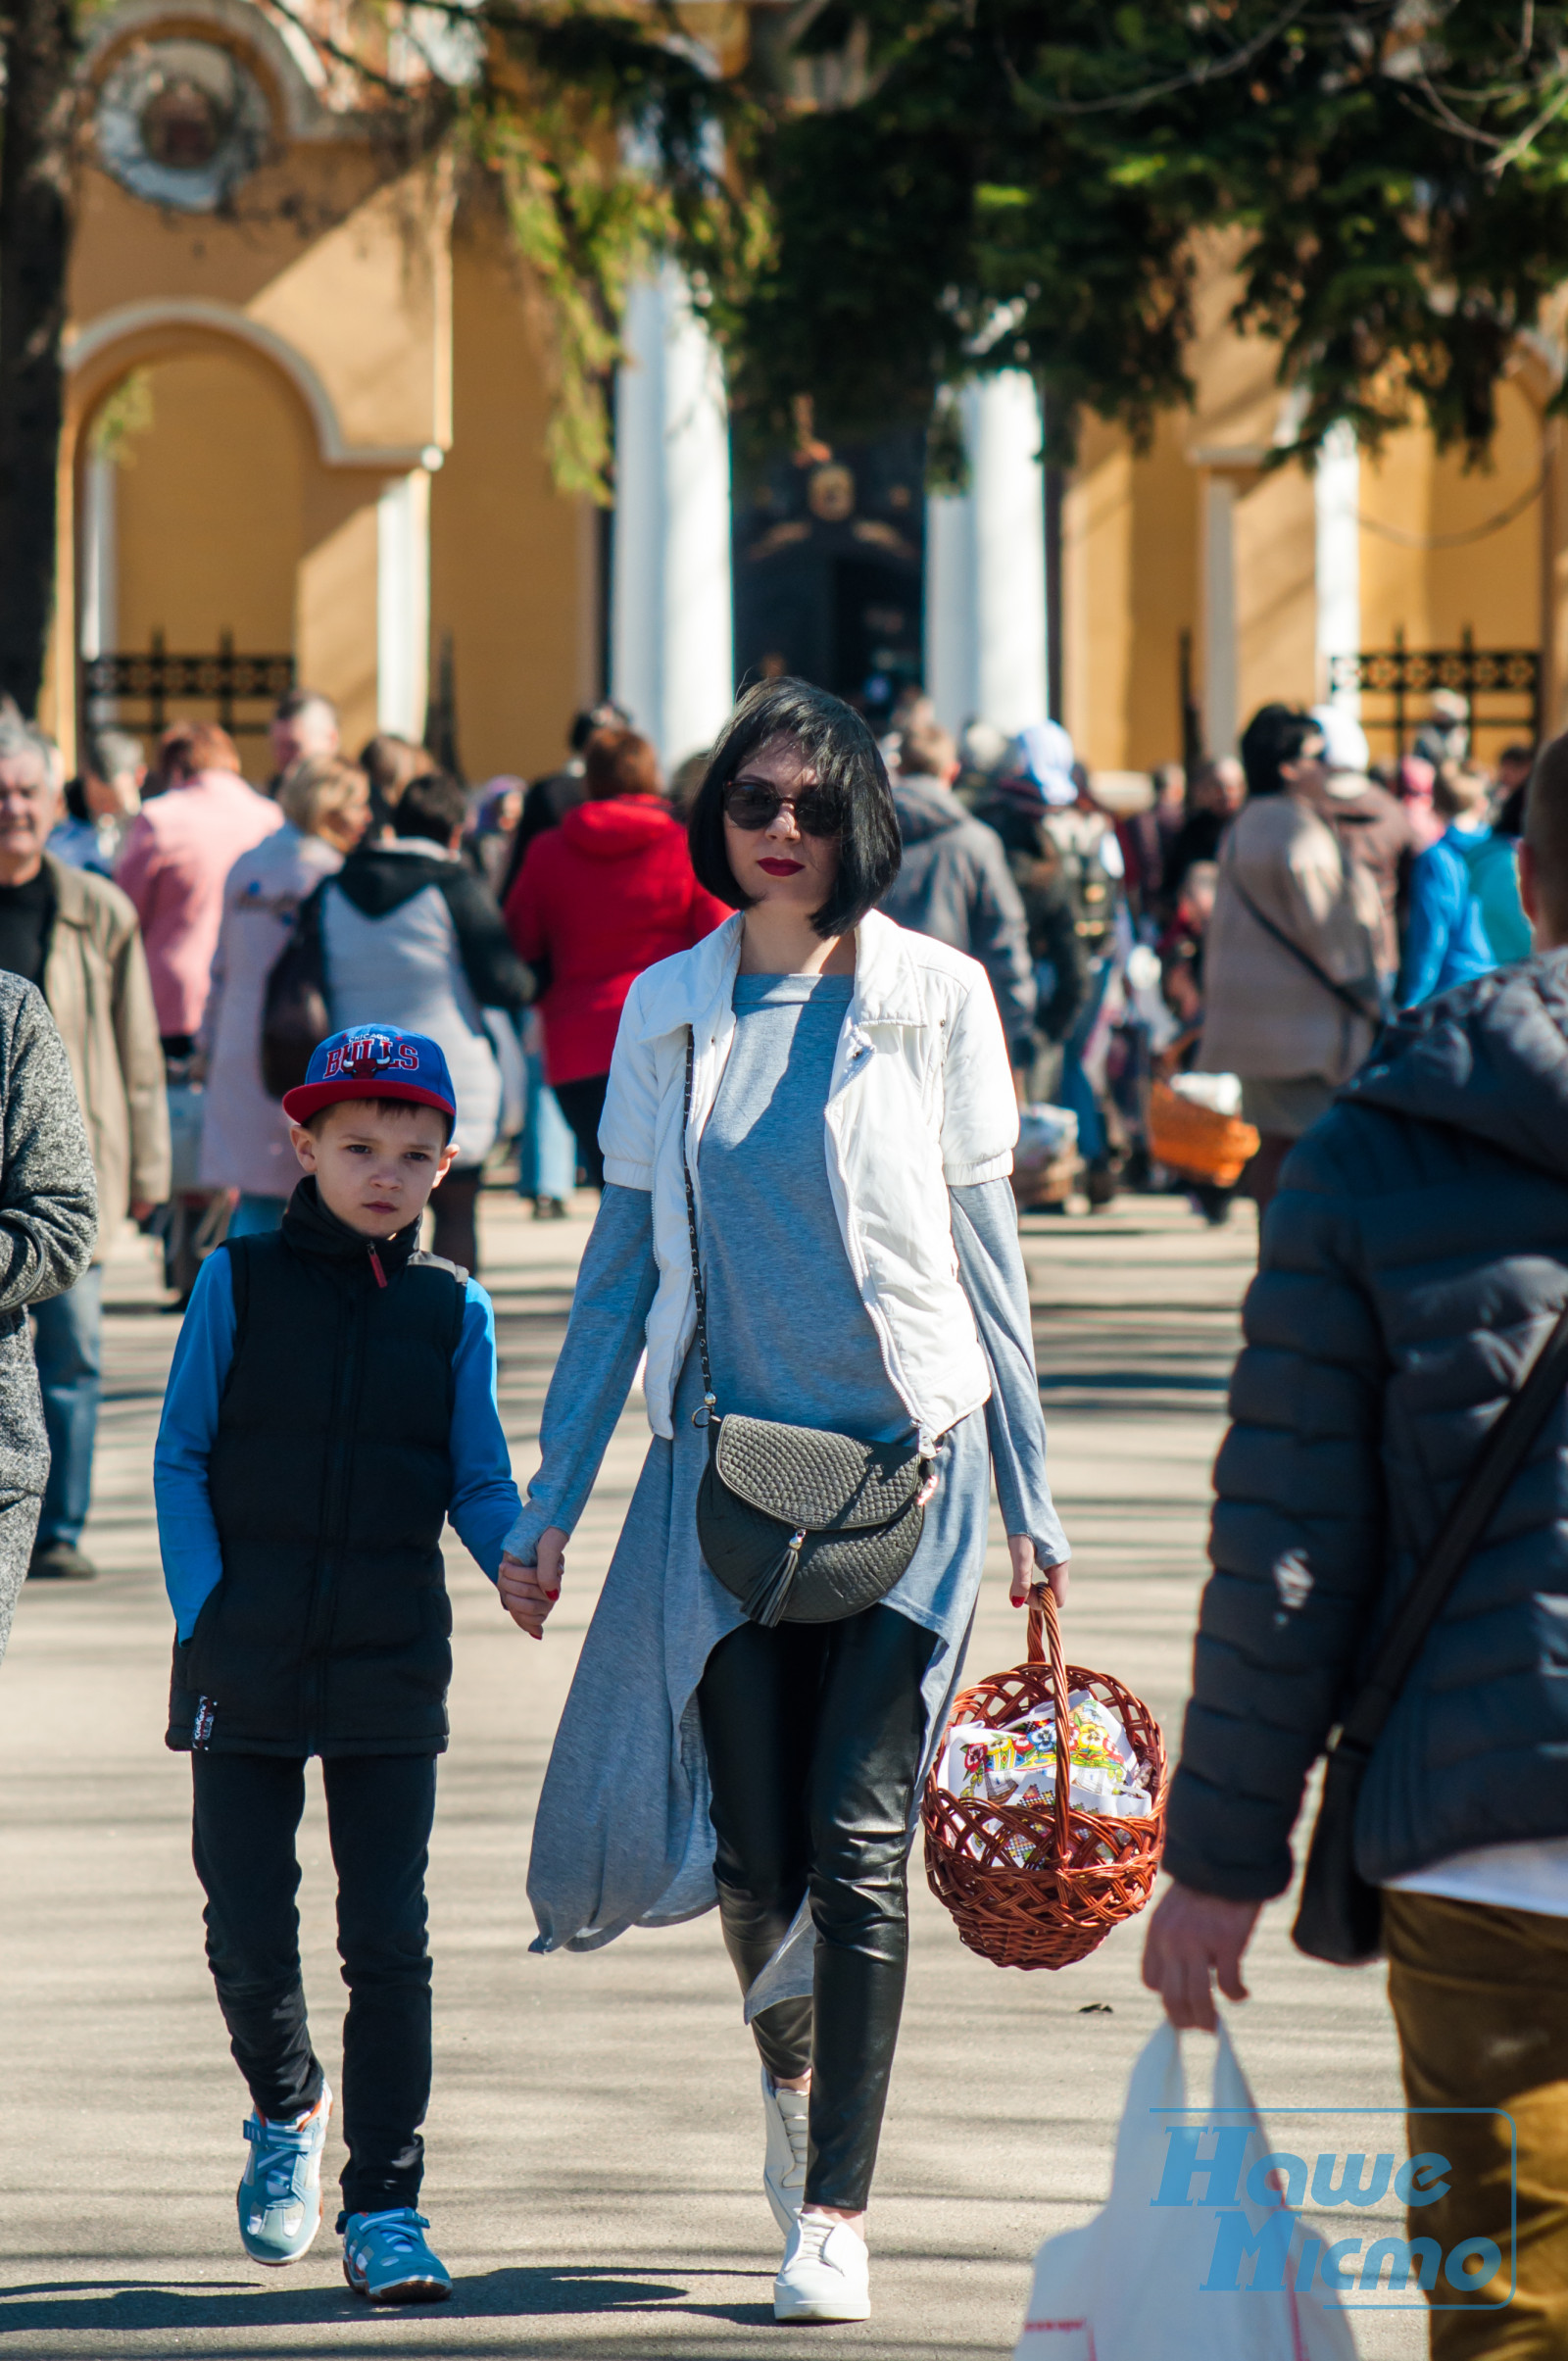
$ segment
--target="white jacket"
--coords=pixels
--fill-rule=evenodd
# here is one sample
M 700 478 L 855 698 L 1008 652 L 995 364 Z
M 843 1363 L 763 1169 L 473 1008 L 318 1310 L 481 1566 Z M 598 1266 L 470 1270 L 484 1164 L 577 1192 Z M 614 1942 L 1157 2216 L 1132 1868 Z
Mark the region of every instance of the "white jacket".
M 988 1399 L 989 1373 L 957 1273 L 947 1188 L 1006 1176 L 1019 1128 L 1014 1088 L 995 999 L 983 968 L 967 956 L 872 912 L 858 927 L 854 992 L 837 1047 L 824 1118 L 824 1156 L 848 1258 L 878 1337 L 888 1377 L 916 1423 L 924 1449 Z M 668 1440 L 679 1374 L 696 1330 L 681 1148 L 687 1026 L 697 1042 L 686 1150 L 701 1213 L 699 1149 L 734 1039 L 733 984 L 739 965 L 743 920 L 738 913 L 697 946 L 648 968 L 634 983 L 622 1011 L 599 1135 L 608 1182 L 651 1192 L 659 1287 L 647 1323 L 646 1398 L 653 1431 Z

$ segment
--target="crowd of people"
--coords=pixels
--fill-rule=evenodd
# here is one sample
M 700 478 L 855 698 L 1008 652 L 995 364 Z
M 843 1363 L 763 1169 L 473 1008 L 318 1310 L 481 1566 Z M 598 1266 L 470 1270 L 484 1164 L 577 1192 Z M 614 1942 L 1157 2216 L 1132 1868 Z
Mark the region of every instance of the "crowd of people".
M 380 735 L 348 760 L 325 698 L 285 698 L 260 787 L 217 724 L 177 723 L 154 751 L 110 730 L 74 782 L 35 727 L 0 713 L 0 1397 L 11 1490 L 0 1509 L 0 1627 L 24 1575 L 81 1579 L 101 1357 L 101 1255 L 126 1216 L 160 1229 L 183 1312 L 154 1462 L 160 1544 L 176 1632 L 167 1744 L 190 1755 L 209 1966 L 253 2109 L 236 2207 L 245 2252 L 283 2265 L 312 2245 L 332 2090 L 310 2039 L 293 1906 L 306 1759 L 323 1761 L 345 1972 L 343 2268 L 371 2302 L 432 2301 L 452 2288 L 418 2207 L 432 2045 L 424 1876 L 452 1659 L 439 1540 L 448 1517 L 522 1632 L 544 1639 L 576 1529 L 639 1365 L 653 1440 L 566 1697 L 536 1815 L 529 1887 L 543 1949 L 588 1947 L 716 1905 L 760 2064 L 764 2189 L 784 2243 L 773 2298 L 780 2320 L 863 2320 L 870 2310 L 866 2211 L 904 1994 L 910 1819 L 962 1667 L 996 1485 L 1015 1603 L 1067 1597 L 1069 1547 L 1051 1498 L 1012 1156 L 1027 1114 L 1069 1116 L 1092 1204 L 1123 1185 L 1187 1186 L 1149 1114 L 1169 1077 L 1235 1100 L 1262 1221 L 1166 1857 L 1175 1880 L 1152 1925 L 1145 1974 L 1178 2023 L 1212 2025 L 1214 1980 L 1232 1999 L 1259 1903 L 1290 1882 L 1290 1828 L 1381 1613 L 1423 1576 L 1467 1453 L 1567 1320 L 1556 1113 L 1568 1098 L 1568 738 L 1478 766 L 1461 713 L 1440 699 L 1414 752 L 1380 767 L 1342 708 L 1263 707 L 1232 759 L 1156 772 L 1142 808 L 1106 810 L 1059 722 L 951 737 L 912 696 L 881 740 L 839 699 L 787 678 L 747 691 L 714 748 L 666 782 L 655 749 L 610 705 L 578 715 L 560 770 L 466 791 L 411 743 Z M 1506 1530 L 1459 1569 L 1370 1768 L 1355 1845 L 1380 1906 L 1411 2104 L 1517 2111 L 1527 2153 L 1515 2350 L 1555 2351 L 1568 2322 L 1549 2097 L 1568 2037 L 1558 1979 L 1568 1808 L 1559 1801 L 1562 1405 L 1536 1434 Z M 537 1218 L 558 1217 L 578 1179 L 601 1194 L 524 1497 L 502 1430 L 475 1207 L 484 1169 L 509 1142 Z M 1433 2335 L 1445 2357 L 1475 2354 L 1480 2303 Z M 1475 2129 L 1473 2187 L 1501 2188 L 1494 2134 Z
M 976 956 L 990 973 L 1011 1048 L 1021 1100 L 1071 1111 L 1091 1204 L 1106 1202 L 1120 1185 L 1188 1187 L 1208 1218 L 1223 1218 L 1235 1188 L 1266 1205 L 1288 1146 L 1319 1117 L 1388 1016 L 1528 954 L 1531 937 L 1520 900 L 1516 853 L 1534 747 L 1510 745 L 1493 769 L 1472 761 L 1462 712 L 1442 692 L 1414 753 L 1374 764 L 1361 723 L 1344 708 L 1266 706 L 1250 721 L 1237 757 L 1156 768 L 1143 809 L 1104 809 L 1061 725 L 1042 722 L 1006 744 L 976 728 L 958 745 L 912 700 L 887 742 L 906 859 L 885 907 L 900 920 Z M 1150 1120 L 1151 1085 L 1192 1073 L 1235 1078 L 1235 1104 L 1257 1141 L 1238 1182 L 1217 1190 L 1171 1161 Z
M 575 715 L 562 766 L 531 782 L 502 775 L 466 792 L 414 744 L 381 734 L 349 760 L 328 699 L 305 689 L 284 697 L 270 724 L 270 777 L 252 787 L 230 736 L 211 722 L 175 723 L 153 751 L 118 728 L 100 732 L 79 776 L 63 783 L 57 751 L 12 717 L 0 742 L 0 963 L 43 987 L 71 1046 L 108 1206 L 157 1228 L 179 1301 L 218 1241 L 278 1226 L 295 1178 L 294 1156 L 265 1069 L 270 998 L 286 946 L 312 969 L 321 1022 L 392 1021 L 444 1043 L 458 1099 L 457 1159 L 434 1201 L 435 1251 L 478 1268 L 477 1198 L 486 1163 L 505 1149 L 538 1218 L 561 1218 L 576 1185 L 603 1186 L 600 1123 L 619 1014 L 634 976 L 712 931 L 726 912 L 693 874 L 685 821 L 706 759 L 666 782 L 654 749 L 611 703 Z M 992 981 L 1021 1106 L 1066 1112 L 1091 1205 L 1128 1185 L 1185 1188 L 1207 1218 L 1222 1219 L 1237 1189 L 1266 1205 L 1288 1147 L 1320 1115 L 1384 1018 L 1528 950 L 1514 856 L 1533 749 L 1513 745 L 1490 771 L 1472 761 L 1463 710 L 1442 692 L 1412 753 L 1374 764 L 1360 724 L 1342 707 L 1262 709 L 1234 758 L 1155 769 L 1146 809 L 1106 811 L 1062 726 L 1044 721 L 1008 740 L 977 722 L 956 743 L 920 696 L 906 696 L 882 740 L 901 833 L 901 867 L 882 904 L 890 917 L 978 959 Z M 34 1323 L 55 1469 L 34 1550 L 39 1575 L 90 1578 L 82 1549 L 99 1384 L 101 1269 L 98 1261 Z M 1227 1187 L 1162 1159 L 1149 1116 L 1152 1085 L 1200 1072 L 1232 1077 L 1257 1151 Z
M 379 1020 L 442 1042 L 458 1107 L 453 1158 L 433 1203 L 434 1252 L 470 1271 L 479 1265 L 476 1205 L 482 1172 L 499 1144 L 519 1143 L 521 1183 L 542 1215 L 561 1215 L 580 1175 L 599 1185 L 598 1121 L 620 1005 L 636 971 L 710 930 L 725 911 L 698 887 L 653 751 L 612 707 L 578 716 L 563 770 L 534 784 L 497 779 L 476 796 L 435 769 L 425 750 L 383 733 L 349 760 L 328 699 L 305 690 L 284 697 L 270 725 L 270 777 L 251 785 L 231 735 L 213 722 L 178 722 L 162 734 L 150 765 L 139 740 L 111 728 L 93 740 L 81 775 L 64 782 L 57 748 L 14 713 L 0 716 L 0 966 L 41 988 L 69 1049 L 97 1171 L 104 1239 L 128 1215 L 163 1236 L 167 1276 L 182 1306 L 216 1245 L 278 1229 L 299 1173 L 268 1052 L 282 959 L 312 970 L 321 1029 Z M 90 1580 L 95 1570 L 79 1544 L 90 1499 L 101 1361 L 101 1247 L 76 1283 L 37 1304 L 32 1317 L 53 1466 L 29 1568 L 39 1578 Z

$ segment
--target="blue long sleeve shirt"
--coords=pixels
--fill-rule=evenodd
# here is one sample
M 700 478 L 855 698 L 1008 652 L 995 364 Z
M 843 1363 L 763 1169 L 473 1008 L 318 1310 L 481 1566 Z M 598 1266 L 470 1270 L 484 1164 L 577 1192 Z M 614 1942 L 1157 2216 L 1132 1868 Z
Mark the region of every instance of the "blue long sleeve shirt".
M 208 1464 L 218 1431 L 220 1406 L 232 1360 L 236 1326 L 229 1255 L 218 1252 L 202 1265 L 174 1352 L 154 1456 L 155 1497 L 165 1579 L 180 1641 L 191 1637 L 201 1607 L 222 1577 L 221 1548 L 210 1498 Z M 518 1516 L 520 1504 L 497 1404 L 494 1313 L 485 1290 L 469 1277 L 454 1371 L 454 1397 L 450 1434 L 453 1491 L 447 1513 L 461 1540 L 488 1577 L 497 1578 L 506 1534 Z

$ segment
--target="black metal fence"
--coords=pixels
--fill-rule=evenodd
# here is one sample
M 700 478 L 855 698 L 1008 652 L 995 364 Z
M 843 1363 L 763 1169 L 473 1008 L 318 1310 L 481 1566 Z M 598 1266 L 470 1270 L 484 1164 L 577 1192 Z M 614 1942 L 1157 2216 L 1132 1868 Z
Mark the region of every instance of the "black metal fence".
M 253 655 L 235 652 L 229 632 L 220 635 L 217 653 L 183 654 L 167 651 L 161 630 L 153 632 L 147 653 L 110 653 L 83 661 L 81 671 L 83 718 L 87 731 L 113 723 L 157 737 L 167 725 L 172 707 L 185 708 L 193 704 L 217 707 L 212 717 L 233 736 L 264 735 L 275 703 L 296 685 L 296 667 L 293 654 Z M 125 713 L 127 702 L 145 709 L 142 713 Z M 261 712 L 246 714 L 239 708 L 260 706 Z
M 1472 739 L 1482 730 L 1540 742 L 1542 715 L 1542 662 L 1539 650 L 1476 648 L 1468 630 L 1457 649 L 1408 649 L 1397 632 L 1392 649 L 1332 656 L 1329 664 L 1329 688 L 1388 700 L 1390 711 L 1370 715 L 1363 705 L 1359 718 L 1368 733 L 1392 733 L 1396 758 L 1404 754 L 1409 739 L 1426 718 L 1425 705 L 1435 690 L 1447 690 L 1465 699 Z M 1411 701 L 1421 701 L 1412 716 Z M 1490 710 L 1503 704 L 1507 711 Z

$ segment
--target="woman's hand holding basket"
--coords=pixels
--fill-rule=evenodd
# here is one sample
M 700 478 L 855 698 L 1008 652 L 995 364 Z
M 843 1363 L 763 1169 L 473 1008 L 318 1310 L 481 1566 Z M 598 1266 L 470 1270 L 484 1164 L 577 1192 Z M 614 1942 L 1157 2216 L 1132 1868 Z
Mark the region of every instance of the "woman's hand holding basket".
M 1070 1577 L 1070 1560 L 1063 1559 L 1047 1568 L 1038 1564 L 1033 1540 L 1029 1535 L 1008 1536 L 1008 1547 L 1011 1573 L 1010 1602 L 1015 1608 L 1041 1603 L 1048 1586 L 1059 1610 L 1065 1606 Z

